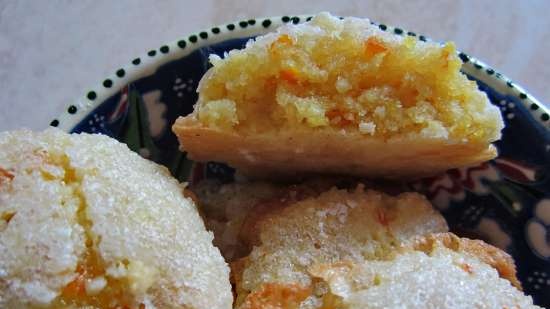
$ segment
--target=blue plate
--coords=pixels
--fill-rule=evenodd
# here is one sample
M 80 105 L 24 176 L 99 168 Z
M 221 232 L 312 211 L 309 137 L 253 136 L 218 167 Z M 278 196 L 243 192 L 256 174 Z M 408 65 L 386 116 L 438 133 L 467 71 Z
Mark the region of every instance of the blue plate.
M 480 238 L 510 253 L 515 259 L 520 280 L 526 293 L 532 295 L 538 305 L 550 307 L 550 130 L 549 111 L 533 97 L 500 73 L 464 53 L 458 53 L 463 62 L 462 70 L 471 79 L 476 81 L 482 91 L 486 92 L 492 103 L 499 107 L 506 123 L 502 139 L 496 143 L 499 153 L 498 158 L 475 167 L 451 170 L 440 176 L 410 183 L 410 188 L 425 194 L 444 215 L 453 231 L 465 236 Z M 50 124 L 71 132 L 83 132 L 102 133 L 118 139 L 143 156 L 166 166 L 181 181 L 191 181 L 206 178 L 216 178 L 226 182 L 233 180 L 234 170 L 224 165 L 215 163 L 195 164 L 178 151 L 178 143 L 170 128 L 176 117 L 190 113 L 197 98 L 195 91 L 198 82 L 209 66 L 208 55 L 212 53 L 220 55 L 232 49 L 241 48 L 252 37 L 272 30 L 283 23 L 298 23 L 311 18 L 307 16 L 284 16 L 247 20 L 218 26 L 186 37 L 148 52 L 114 73 L 88 92 Z M 425 41 L 425 36 L 380 24 L 380 29 L 400 35 L 413 36 Z

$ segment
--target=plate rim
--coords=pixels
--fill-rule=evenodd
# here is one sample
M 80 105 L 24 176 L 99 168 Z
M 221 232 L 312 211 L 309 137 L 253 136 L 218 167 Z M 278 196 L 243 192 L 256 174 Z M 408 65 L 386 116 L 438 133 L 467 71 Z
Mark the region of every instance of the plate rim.
M 196 31 L 146 52 L 135 58 L 107 76 L 103 80 L 88 88 L 83 95 L 78 98 L 71 104 L 65 107 L 62 113 L 50 122 L 49 126 L 56 127 L 69 132 L 85 118 L 92 111 L 113 95 L 119 92 L 123 87 L 132 82 L 155 73 L 158 67 L 171 61 L 185 57 L 200 48 L 227 40 L 265 34 L 285 24 L 296 24 L 308 21 L 315 15 L 293 15 L 262 17 L 241 20 L 217 25 L 210 28 Z M 550 108 L 548 108 L 522 87 L 484 62 L 463 52 L 457 50 L 457 54 L 463 62 L 461 70 L 469 75 L 473 76 L 501 94 L 514 96 L 519 99 L 537 122 L 550 131 Z M 405 29 L 375 22 L 367 18 L 374 25 L 378 26 L 382 31 L 391 32 L 398 35 L 418 37 L 422 41 L 431 40 L 427 37 Z

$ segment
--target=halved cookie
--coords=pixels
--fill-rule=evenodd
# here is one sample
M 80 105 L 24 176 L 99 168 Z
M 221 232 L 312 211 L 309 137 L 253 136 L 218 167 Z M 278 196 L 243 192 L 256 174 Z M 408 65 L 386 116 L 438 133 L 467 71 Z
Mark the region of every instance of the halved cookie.
M 202 79 L 198 88 L 199 99 L 192 114 L 178 119 L 173 127 L 183 149 L 195 160 L 225 162 L 247 174 L 263 178 L 283 177 L 312 173 L 330 173 L 392 178 L 430 175 L 451 168 L 472 165 L 496 157 L 496 148 L 490 144 L 499 139 L 503 124 L 499 109 L 492 105 L 485 94 L 477 89 L 477 85 L 460 72 L 461 62 L 452 43 L 441 44 L 421 41 L 415 37 L 398 35 L 382 31 L 365 19 L 351 18 L 339 19 L 323 12 L 305 24 L 283 26 L 276 31 L 249 42 L 245 49 L 231 51 L 223 59 L 213 54 L 210 59 L 213 66 Z

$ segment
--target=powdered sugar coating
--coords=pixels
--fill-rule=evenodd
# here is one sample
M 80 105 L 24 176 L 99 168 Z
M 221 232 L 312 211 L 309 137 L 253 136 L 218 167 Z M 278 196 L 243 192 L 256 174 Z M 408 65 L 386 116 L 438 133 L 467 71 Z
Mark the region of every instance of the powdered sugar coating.
M 149 308 L 183 307 L 190 308 L 231 308 L 232 299 L 228 268 L 219 252 L 212 244 L 213 235 L 207 232 L 193 202 L 183 196 L 182 187 L 170 175 L 166 169 L 143 159 L 123 145 L 105 136 L 84 134 L 71 136 L 53 128 L 41 133 L 26 131 L 0 133 L 0 167 L 14 176 L 0 183 L 0 213 L 15 212 L 14 216 L 0 227 L 0 306 L 12 307 L 55 304 L 61 296 L 63 288 L 77 276 L 76 270 L 87 250 L 94 250 L 101 257 L 108 288 L 114 278 L 126 282 L 125 291 L 130 294 L 135 307 L 142 304 Z M 89 284 L 100 290 L 102 284 Z M 93 242 L 92 248 L 86 248 L 86 243 Z
M 18 307 L 25 303 L 38 304 L 49 304 L 58 294 L 60 289 L 74 279 L 78 258 L 84 251 L 84 238 L 83 229 L 74 221 L 79 204 L 61 181 L 36 181 L 42 178 L 40 165 L 52 173 L 63 173 L 61 168 L 42 164 L 39 152 L 35 154 L 20 152 L 21 148 L 7 142 L 10 136 L 3 134 L 0 138 L 0 168 L 9 167 L 15 171 L 9 171 L 14 179 L 0 181 L 0 242 L 0 307 Z M 6 214 L 12 215 L 8 223 Z
M 451 308 L 455 309 L 478 308 L 540 308 L 533 305 L 531 297 L 524 295 L 507 280 L 500 278 L 498 272 L 490 266 L 471 256 L 463 255 L 446 248 L 439 248 L 428 254 L 418 251 L 409 252 L 399 255 L 393 261 L 371 261 L 355 264 L 348 264 L 344 263 L 325 268 L 319 273 L 324 280 L 328 282 L 331 293 L 340 297 L 345 307 L 350 309 L 367 308 L 413 308 L 440 309 Z
M 447 231 L 446 222 L 421 195 L 414 193 L 406 193 L 393 197 L 374 191 L 365 191 L 360 185 L 355 191 L 349 192 L 345 190 L 332 189 L 315 198 L 309 198 L 262 218 L 257 227 L 261 244 L 255 247 L 245 261 L 241 284 L 236 287 L 250 292 L 263 284 L 272 282 L 290 284 L 295 283 L 308 287 L 313 280 L 307 270 L 310 266 L 320 263 L 331 263 L 343 260 L 362 261 L 366 258 L 381 258 L 391 253 L 395 247 L 418 235 Z

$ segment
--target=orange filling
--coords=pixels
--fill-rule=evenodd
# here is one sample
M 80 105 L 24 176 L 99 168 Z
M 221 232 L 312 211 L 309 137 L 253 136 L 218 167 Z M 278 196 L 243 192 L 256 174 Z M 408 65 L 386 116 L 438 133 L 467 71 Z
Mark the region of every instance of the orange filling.
M 94 308 L 127 309 L 133 308 L 133 297 L 128 291 L 128 283 L 123 279 L 115 279 L 105 276 L 105 269 L 102 260 L 95 251 L 89 249 L 83 262 L 77 266 L 77 277 L 72 281 L 66 285 L 61 294 L 53 305 L 53 307 L 75 306 L 80 307 L 90 306 Z M 88 290 L 91 282 L 99 278 L 103 278 L 106 282 L 105 286 L 98 291 Z
M 96 250 L 95 238 L 91 231 L 93 223 L 87 216 L 86 211 L 86 202 L 80 190 L 80 180 L 76 172 L 70 165 L 69 159 L 65 156 L 57 157 L 49 157 L 49 162 L 63 167 L 65 172 L 63 180 L 67 185 L 72 187 L 74 197 L 78 198 L 79 204 L 76 214 L 76 219 L 78 223 L 84 230 L 86 250 L 81 260 L 76 269 L 77 275 L 74 279 L 65 286 L 58 297 L 51 305 L 53 308 L 76 307 L 119 309 L 124 309 L 137 308 L 134 304 L 133 297 L 129 290 L 129 284 L 126 278 L 116 279 L 106 275 L 106 266 L 102 258 Z

